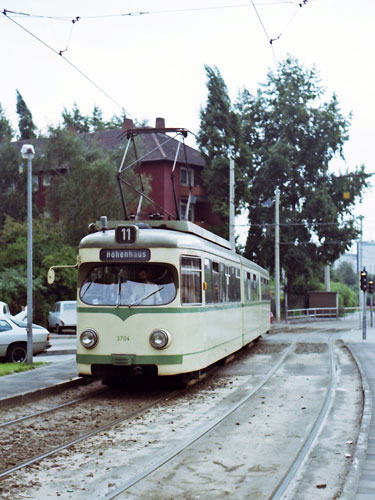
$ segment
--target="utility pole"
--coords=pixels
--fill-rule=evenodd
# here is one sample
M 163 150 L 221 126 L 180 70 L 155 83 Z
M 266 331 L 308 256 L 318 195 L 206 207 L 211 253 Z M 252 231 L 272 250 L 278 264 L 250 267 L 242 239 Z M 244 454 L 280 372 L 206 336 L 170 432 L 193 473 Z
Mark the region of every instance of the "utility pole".
M 276 319 L 280 321 L 280 247 L 279 224 L 279 211 L 280 195 L 280 191 L 278 186 L 275 191 L 275 305 Z
M 367 302 L 367 298 L 366 294 L 368 289 L 367 274 L 365 267 L 361 270 L 360 275 L 360 288 L 363 292 L 363 310 L 362 314 L 363 314 L 362 335 L 362 337 L 365 341 L 366 337 L 366 332 L 367 328 L 366 315 Z
M 235 236 L 234 225 L 235 220 L 234 197 L 234 188 L 235 190 L 234 181 L 235 183 L 234 174 L 234 160 L 230 158 L 229 165 L 230 170 L 229 183 L 229 237 L 230 243 L 232 250 L 235 250 Z
M 362 270 L 363 266 L 362 244 L 363 240 L 363 216 L 359 216 L 360 222 L 360 239 L 357 248 L 357 263 L 358 267 L 357 271 L 359 272 Z M 361 312 L 363 308 L 363 295 L 361 292 L 361 287 L 359 282 L 358 287 L 359 311 L 359 323 L 361 328 L 362 324 Z
M 32 337 L 33 306 L 32 299 L 32 285 L 33 281 L 32 272 L 32 160 L 35 155 L 34 147 L 31 145 L 23 144 L 21 151 L 22 157 L 27 160 L 27 169 L 28 167 L 27 176 L 27 231 L 28 235 L 27 242 L 27 364 L 31 365 L 33 356 Z
M 326 292 L 330 292 L 330 266 L 328 265 L 326 265 L 324 269 L 324 273 L 325 289 Z

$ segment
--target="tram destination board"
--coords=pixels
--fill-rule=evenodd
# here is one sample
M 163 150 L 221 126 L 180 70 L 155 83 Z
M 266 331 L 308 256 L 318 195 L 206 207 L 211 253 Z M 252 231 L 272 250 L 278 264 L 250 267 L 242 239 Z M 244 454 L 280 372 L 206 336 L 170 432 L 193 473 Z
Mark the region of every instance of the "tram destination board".
M 135 243 L 137 234 L 137 227 L 133 226 L 117 226 L 115 232 L 115 236 L 116 242 L 121 244 L 122 243 L 130 244 Z
M 112 249 L 101 249 L 99 256 L 101 261 L 108 262 L 116 262 L 131 261 L 144 262 L 149 261 L 151 257 L 151 253 L 149 249 Z

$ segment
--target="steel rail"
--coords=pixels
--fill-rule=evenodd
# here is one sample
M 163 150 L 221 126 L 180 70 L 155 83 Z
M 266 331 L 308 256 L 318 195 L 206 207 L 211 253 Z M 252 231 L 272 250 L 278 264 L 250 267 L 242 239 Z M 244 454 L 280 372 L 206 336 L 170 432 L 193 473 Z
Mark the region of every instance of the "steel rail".
M 325 399 L 319 414 L 309 434 L 283 479 L 279 483 L 270 496 L 268 500 L 280 500 L 287 490 L 298 471 L 302 463 L 309 452 L 319 432 L 322 428 L 327 415 L 330 408 L 335 390 L 336 382 L 336 371 L 332 341 L 332 339 L 329 339 L 329 351 L 330 355 L 329 370 L 329 381 L 328 388 Z
M 112 389 L 102 389 L 91 394 L 66 402 L 56 406 L 27 415 L 5 422 L 0 424 L 0 428 L 4 428 L 16 423 L 17 423 L 49 413 L 51 413 L 62 408 L 66 407 L 93 397 L 95 397 L 111 390 Z
M 123 422 L 161 403 L 167 399 L 172 398 L 185 391 L 183 390 L 174 390 L 149 404 L 122 417 L 114 420 L 108 423 L 73 439 L 49 451 L 34 457 L 19 464 L 13 467 L 0 472 L 0 479 L 1 479 L 16 471 L 40 461 L 69 447 L 102 432 Z
M 230 409 L 204 426 L 195 434 L 171 451 L 167 453 L 139 474 L 132 478 L 112 492 L 105 496 L 102 500 L 111 500 L 113 499 L 153 473 L 193 444 L 217 426 L 242 406 L 262 388 L 271 378 L 275 374 L 287 357 L 294 349 L 296 345 L 294 341 L 284 352 L 280 359 L 267 373 L 261 382 L 260 382 L 245 396 L 240 400 Z

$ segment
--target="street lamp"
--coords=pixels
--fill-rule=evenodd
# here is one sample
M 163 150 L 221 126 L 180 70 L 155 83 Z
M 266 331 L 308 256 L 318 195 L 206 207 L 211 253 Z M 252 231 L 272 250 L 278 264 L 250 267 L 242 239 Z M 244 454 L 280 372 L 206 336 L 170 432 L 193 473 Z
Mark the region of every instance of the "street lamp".
M 32 320 L 33 316 L 32 293 L 32 160 L 35 155 L 35 151 L 33 145 L 27 144 L 22 145 L 21 153 L 22 157 L 27 160 L 28 171 L 27 178 L 27 226 L 28 230 L 27 249 L 27 364 L 32 364 L 32 356 L 33 352 L 32 347 Z

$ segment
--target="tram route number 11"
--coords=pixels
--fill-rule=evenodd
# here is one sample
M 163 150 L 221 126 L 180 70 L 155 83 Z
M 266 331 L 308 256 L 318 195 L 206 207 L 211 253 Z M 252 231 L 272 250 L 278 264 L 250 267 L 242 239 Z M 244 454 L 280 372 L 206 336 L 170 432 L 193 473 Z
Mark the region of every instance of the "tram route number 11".
M 134 243 L 136 239 L 136 233 L 137 231 L 136 227 L 132 226 L 117 226 L 115 232 L 115 238 L 117 243 Z

